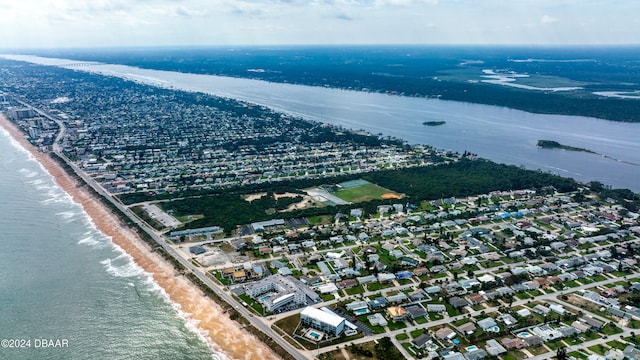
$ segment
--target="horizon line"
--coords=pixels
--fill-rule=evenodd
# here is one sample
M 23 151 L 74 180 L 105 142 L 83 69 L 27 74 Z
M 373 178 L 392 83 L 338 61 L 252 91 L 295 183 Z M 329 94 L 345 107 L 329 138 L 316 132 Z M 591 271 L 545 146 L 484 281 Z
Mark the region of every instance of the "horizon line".
M 153 45 L 122 45 L 90 46 L 82 45 L 78 46 L 40 47 L 0 47 L 0 51 L 29 51 L 74 50 L 98 50 L 121 49 L 149 49 L 154 48 L 158 49 L 163 48 L 167 49 L 172 48 L 277 48 L 290 47 L 288 48 L 321 47 L 424 47 L 440 47 L 493 48 L 524 47 L 547 48 L 600 48 L 623 47 L 639 47 L 640 43 L 624 43 L 616 44 L 594 43 L 569 43 L 565 44 L 543 43 L 524 43 L 492 44 L 488 43 L 480 44 L 468 44 L 460 43 L 456 44 L 440 43 L 427 43 L 423 44 L 417 43 L 356 43 L 352 44 L 348 43 L 322 44 L 324 43 L 297 44 L 294 43 L 290 44 L 175 44 Z

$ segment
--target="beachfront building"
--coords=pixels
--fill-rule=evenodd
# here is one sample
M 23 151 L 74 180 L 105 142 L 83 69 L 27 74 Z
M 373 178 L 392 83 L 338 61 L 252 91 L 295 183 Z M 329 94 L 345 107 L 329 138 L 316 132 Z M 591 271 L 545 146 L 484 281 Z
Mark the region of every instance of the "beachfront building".
M 300 281 L 290 276 L 277 275 L 273 275 L 255 282 L 245 285 L 245 293 L 252 298 L 260 302 L 265 310 L 269 312 L 279 312 L 279 310 L 286 308 L 296 308 L 307 305 L 310 303 L 318 302 L 320 299 L 317 294 Z
M 345 319 L 331 312 L 327 312 L 311 307 L 305 307 L 300 314 L 300 320 L 302 324 L 335 336 L 339 335 L 344 331 L 345 325 Z

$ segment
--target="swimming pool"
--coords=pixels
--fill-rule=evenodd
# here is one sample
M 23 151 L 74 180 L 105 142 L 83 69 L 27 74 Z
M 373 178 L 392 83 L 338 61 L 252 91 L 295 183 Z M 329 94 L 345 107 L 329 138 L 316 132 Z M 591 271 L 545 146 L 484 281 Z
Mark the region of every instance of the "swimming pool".
M 325 336 L 325 334 L 323 332 L 312 329 L 310 329 L 305 332 L 304 336 L 309 339 L 314 341 L 318 341 L 322 340 Z
M 527 338 L 533 336 L 530 333 L 526 332 L 522 332 L 516 335 L 519 337 L 522 338 Z
M 271 295 L 265 295 L 259 298 L 260 303 L 261 302 L 263 302 L 271 298 Z
M 476 346 L 474 345 L 470 346 L 469 346 L 464 349 L 468 352 L 474 351 L 480 349 Z
M 366 308 L 362 308 L 364 309 L 359 309 L 354 311 L 354 314 L 357 315 L 361 315 L 369 313 L 369 310 Z

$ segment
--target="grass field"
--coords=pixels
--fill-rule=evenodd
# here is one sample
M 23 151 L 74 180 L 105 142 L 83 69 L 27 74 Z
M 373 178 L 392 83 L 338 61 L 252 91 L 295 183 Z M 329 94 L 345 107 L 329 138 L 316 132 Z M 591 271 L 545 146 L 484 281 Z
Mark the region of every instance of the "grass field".
M 399 194 L 375 184 L 367 184 L 369 185 L 360 186 L 355 188 L 347 189 L 340 190 L 334 193 L 334 195 L 346 201 L 354 203 L 363 202 L 372 200 L 377 199 L 384 199 L 383 195 L 389 197 L 389 194 L 391 194 L 395 197 L 400 198 L 403 196 Z

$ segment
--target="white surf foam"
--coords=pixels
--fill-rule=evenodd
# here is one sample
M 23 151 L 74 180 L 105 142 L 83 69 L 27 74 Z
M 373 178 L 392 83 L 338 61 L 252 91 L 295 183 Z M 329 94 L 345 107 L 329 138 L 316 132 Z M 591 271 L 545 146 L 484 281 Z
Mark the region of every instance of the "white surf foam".
M 144 274 L 144 270 L 132 261 L 127 261 L 123 264 L 119 265 L 115 263 L 115 259 L 106 259 L 100 262 L 100 263 L 104 265 L 107 272 L 111 275 L 115 277 L 122 277 L 126 278 L 140 276 Z
M 37 176 L 38 174 L 38 172 L 29 169 L 23 168 L 22 168 L 17 171 L 24 177 L 27 178 L 32 178 Z
M 77 244 L 90 246 L 90 247 L 98 249 L 101 249 L 105 247 L 105 243 L 101 242 L 92 236 L 88 236 L 84 238 L 80 240 L 79 240 Z
M 68 220 L 73 218 L 77 213 L 73 211 L 62 211 L 55 214 L 66 220 Z

